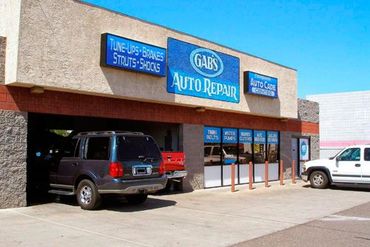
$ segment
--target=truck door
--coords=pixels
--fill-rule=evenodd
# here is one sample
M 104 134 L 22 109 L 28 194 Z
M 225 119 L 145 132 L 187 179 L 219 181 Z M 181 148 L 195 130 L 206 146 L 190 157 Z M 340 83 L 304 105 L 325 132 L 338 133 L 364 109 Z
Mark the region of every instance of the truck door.
M 370 183 L 370 148 L 364 148 L 364 153 L 362 165 L 362 181 L 365 183 Z
M 343 151 L 336 159 L 335 164 L 332 171 L 333 182 L 348 183 L 361 183 L 362 178 L 361 157 L 360 158 L 361 152 L 361 148 L 348 148 Z

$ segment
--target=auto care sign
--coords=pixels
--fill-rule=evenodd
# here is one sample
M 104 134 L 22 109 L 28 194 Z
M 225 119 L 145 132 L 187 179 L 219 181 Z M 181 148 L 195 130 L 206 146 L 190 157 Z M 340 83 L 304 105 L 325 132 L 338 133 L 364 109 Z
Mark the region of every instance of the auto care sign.
M 244 73 L 244 83 L 245 93 L 246 93 L 265 96 L 274 98 L 278 98 L 278 79 L 273 77 L 268 76 L 249 71 L 245 72 Z
M 147 44 L 107 33 L 103 33 L 101 39 L 101 66 L 128 70 L 150 74 L 162 77 L 166 76 L 166 49 Z
M 219 52 L 171 38 L 168 38 L 168 62 L 167 85 L 167 92 L 177 94 L 228 102 L 235 103 L 239 103 L 240 99 L 239 66 L 239 58 L 221 53 Z

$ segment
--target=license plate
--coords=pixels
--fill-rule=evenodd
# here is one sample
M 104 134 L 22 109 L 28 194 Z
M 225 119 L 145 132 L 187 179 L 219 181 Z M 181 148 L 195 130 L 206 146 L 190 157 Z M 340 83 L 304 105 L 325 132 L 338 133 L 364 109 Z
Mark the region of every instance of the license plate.
M 151 175 L 152 173 L 152 167 L 150 166 L 134 166 L 133 169 L 133 174 L 134 176 L 138 176 Z

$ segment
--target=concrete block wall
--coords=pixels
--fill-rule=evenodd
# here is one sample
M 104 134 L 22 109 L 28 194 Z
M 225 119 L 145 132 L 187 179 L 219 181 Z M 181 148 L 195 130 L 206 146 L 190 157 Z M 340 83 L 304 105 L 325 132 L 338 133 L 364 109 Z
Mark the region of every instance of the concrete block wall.
M 300 99 L 298 99 L 298 116 L 299 120 L 307 122 L 315 123 L 319 124 L 320 122 L 320 110 L 319 103 L 312 101 Z M 310 153 L 311 151 L 310 156 L 311 160 L 320 158 L 320 135 L 317 133 L 313 133 L 302 131 L 301 135 L 304 136 L 310 137 L 310 149 L 311 147 Z
M 27 165 L 26 161 L 27 155 L 27 128 L 28 122 L 27 117 L 27 113 L 2 110 L 0 110 L 0 208 L 21 207 L 27 205 L 26 196 L 27 174 Z
M 0 36 L 0 83 L 4 83 L 5 81 L 5 66 L 6 48 L 6 38 Z
M 307 100 L 302 99 L 298 99 L 298 118 L 299 120 L 313 123 L 319 123 L 319 111 L 320 111 L 319 107 L 319 103 Z
M 180 149 L 185 153 L 186 157 L 186 167 L 189 175 L 184 181 L 184 191 L 191 191 L 196 189 L 200 189 L 204 188 L 204 152 L 203 133 L 204 125 L 188 124 L 182 124 L 180 127 Z

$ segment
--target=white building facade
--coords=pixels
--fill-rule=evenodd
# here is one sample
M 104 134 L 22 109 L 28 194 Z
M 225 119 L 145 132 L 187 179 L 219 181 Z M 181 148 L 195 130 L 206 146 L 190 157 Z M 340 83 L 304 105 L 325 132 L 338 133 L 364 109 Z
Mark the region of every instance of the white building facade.
M 323 158 L 330 157 L 334 155 L 343 148 L 350 145 L 361 144 L 370 144 L 370 91 L 361 91 L 357 92 L 336 93 L 306 96 L 308 100 L 314 101 L 319 103 L 320 111 L 320 157 Z

